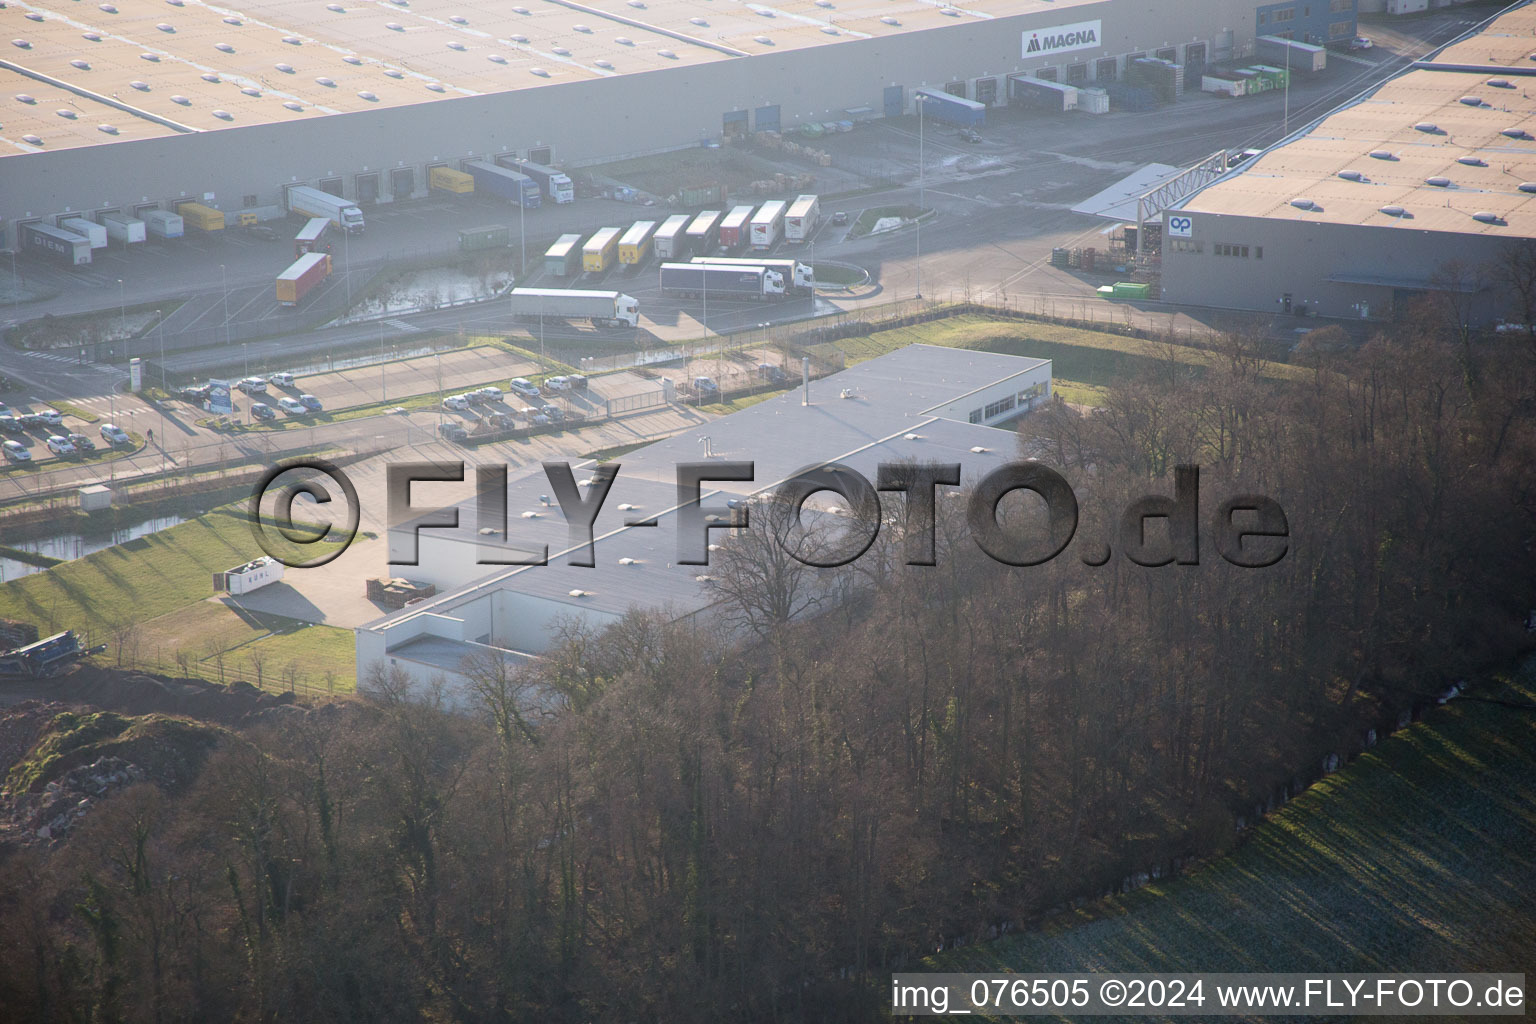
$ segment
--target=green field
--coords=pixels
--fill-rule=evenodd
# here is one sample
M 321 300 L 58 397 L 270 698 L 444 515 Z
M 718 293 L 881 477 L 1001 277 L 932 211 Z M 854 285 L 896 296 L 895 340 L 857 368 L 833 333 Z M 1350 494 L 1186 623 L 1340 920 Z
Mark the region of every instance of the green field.
M 288 689 L 283 670 L 291 662 L 298 663 L 298 690 L 351 689 L 354 673 L 353 638 L 350 630 L 306 624 L 279 616 L 255 615 L 212 600 L 211 575 L 261 555 L 241 504 L 215 510 L 178 526 L 0 585 L 0 618 L 33 622 L 43 634 L 71 628 L 112 646 L 101 662 L 176 674 L 184 670 L 215 681 L 256 680 L 252 652 L 262 662 L 263 686 L 269 689 Z M 327 670 L 336 682 L 327 683 Z
M 1141 971 L 1301 972 L 1526 971 L 1536 962 L 1536 711 L 1536 660 L 1512 680 L 1492 681 L 1384 742 L 1351 765 L 1315 785 L 1253 830 L 1234 852 L 1184 878 L 1099 903 L 1043 930 L 942 955 L 919 969 L 939 971 Z

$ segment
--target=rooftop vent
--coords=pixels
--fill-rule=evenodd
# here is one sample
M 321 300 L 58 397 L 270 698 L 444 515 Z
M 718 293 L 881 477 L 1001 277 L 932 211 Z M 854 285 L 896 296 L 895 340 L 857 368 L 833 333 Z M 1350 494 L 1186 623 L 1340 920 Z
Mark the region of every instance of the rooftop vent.
M 213 84 L 217 84 L 221 82 L 220 76 L 214 73 L 206 73 L 200 76 L 202 80 Z
M 107 3 L 99 4 L 99 9 L 105 13 L 112 14 L 118 13 L 118 9 L 114 5 Z
M 701 17 L 694 17 L 689 19 L 689 23 L 699 27 L 708 27 L 708 23 L 707 20 Z
M 557 55 L 566 56 L 570 56 L 570 49 L 560 46 L 551 47 L 551 51 Z
M 984 454 L 991 450 L 982 446 L 974 446 L 970 448 L 970 452 L 977 454 Z
M 711 581 L 714 577 L 708 574 L 701 574 L 694 577 L 696 582 L 705 583 Z
M 667 59 L 677 59 L 677 55 L 672 51 L 668 49 L 662 49 L 657 51 L 658 55 Z
M 284 63 L 278 63 L 274 66 L 277 71 L 282 73 L 289 74 L 295 73 L 295 69 L 291 65 Z
M 114 135 L 118 134 L 118 128 L 110 124 L 98 124 L 98 130 L 109 135 Z
M 237 17 L 230 16 L 222 19 L 222 21 L 226 24 L 234 26 L 240 26 L 244 24 L 241 19 Z
M 259 88 L 252 86 L 247 86 L 240 90 L 242 94 L 253 97 L 257 97 L 261 96 L 261 92 Z
M 234 47 L 230 44 L 224 42 L 220 42 L 213 45 L 215 49 L 225 53 L 234 53 Z
M 233 120 L 233 116 L 227 111 L 220 109 L 216 109 L 212 111 L 212 115 L 222 120 Z
M 1491 78 L 1485 83 L 1491 87 L 1500 88 L 1513 88 L 1512 84 L 1507 79 L 1501 78 Z
M 136 80 L 131 82 L 130 83 L 130 87 L 140 91 L 150 91 L 150 87 L 146 82 Z
M 156 26 L 158 30 L 167 33 L 175 33 L 175 27 L 167 23 L 161 23 Z
M 80 70 L 90 70 L 91 65 L 86 61 L 82 59 L 75 59 L 70 61 L 70 65 Z
M 1425 184 L 1436 187 L 1448 187 L 1452 185 L 1452 181 L 1448 177 L 1440 176 L 1433 176 L 1425 179 Z
M 880 21 L 884 24 L 891 26 L 899 26 L 900 22 L 897 18 L 889 16 L 880 17 Z
M 167 3 L 172 6 L 180 7 L 184 6 L 184 0 L 166 0 Z
M 1415 130 L 1426 133 L 1439 133 L 1439 128 L 1435 123 L 1429 122 L 1419 122 L 1414 125 Z
M 1380 208 L 1379 212 L 1392 217 L 1402 217 L 1406 212 L 1403 206 L 1395 205 L 1388 205 Z
M 404 77 L 404 73 L 397 69 L 392 68 L 388 68 L 383 71 L 384 75 L 393 79 L 401 79 Z
M 41 22 L 45 20 L 43 14 L 35 12 L 30 12 L 24 15 L 27 19 L 37 22 Z
M 282 41 L 286 44 L 296 46 L 302 45 L 302 40 L 294 36 L 285 36 Z
M 320 76 L 315 79 L 316 84 L 329 88 L 333 88 L 337 85 L 334 80 L 325 76 Z
M 33 105 L 37 102 L 35 98 L 29 94 L 21 93 L 19 94 L 15 94 L 14 99 L 21 103 L 29 105 Z
M 300 112 L 304 109 L 300 103 L 291 100 L 283 102 L 283 106 L 291 111 Z
M 1523 182 L 1518 187 L 1520 191 L 1528 193 L 1536 193 L 1536 182 Z
M 1310 210 L 1314 209 L 1316 205 L 1313 200 L 1303 197 L 1298 197 L 1290 200 L 1290 205 L 1296 208 L 1306 210 Z
M 519 6 L 514 6 L 512 9 L 514 13 L 521 15 L 527 15 L 531 12 L 525 7 Z
M 958 9 L 951 7 L 941 8 L 941 14 L 952 17 L 959 17 L 961 13 Z
M 764 8 L 758 8 L 755 13 L 761 16 L 772 18 L 776 16 L 774 11 Z
M 628 556 L 622 557 L 618 560 L 618 564 L 627 566 L 632 565 L 639 564 L 639 560 Z
M 1518 139 L 1525 139 L 1530 138 L 1529 133 L 1523 128 L 1517 127 L 1502 130 L 1501 134 L 1508 137 Z
M 620 45 L 629 46 L 633 46 L 634 44 L 632 40 L 626 37 L 615 37 L 615 42 Z
M 1460 97 L 1459 102 L 1465 105 L 1475 107 L 1481 107 L 1484 101 L 1478 96 L 1469 96 Z
M 499 64 L 506 64 L 507 62 L 506 58 L 498 54 L 491 54 L 486 58 L 491 62 Z
M 574 31 L 585 34 L 591 34 L 592 30 L 590 27 L 584 24 L 576 24 L 572 26 Z
M 28 40 L 22 39 L 13 39 L 12 42 L 13 46 L 24 49 L 31 49 L 31 44 Z
M 140 55 L 141 59 L 152 62 L 159 62 L 161 58 L 159 55 L 152 53 L 141 53 Z
M 96 42 L 100 42 L 102 38 L 99 33 L 93 32 L 82 33 L 82 37 L 88 41 Z
M 438 92 L 444 92 L 445 88 L 441 83 L 431 82 L 426 85 L 426 88 L 431 91 Z
M 360 58 L 354 55 L 347 55 L 342 58 L 345 63 L 356 66 L 360 65 L 364 62 Z
M 1472 215 L 1474 219 L 1480 222 L 1494 224 L 1500 223 L 1502 219 L 1497 213 L 1489 211 L 1478 211 Z
M 636 505 L 629 503 L 621 503 L 616 507 L 621 511 L 631 511 L 637 509 Z
M 835 6 L 832 0 L 815 0 L 815 5 L 821 8 L 830 9 Z
M 358 97 L 369 102 L 376 102 L 378 99 L 377 95 L 371 91 L 363 90 L 357 93 Z
M 33 134 L 22 135 L 23 141 L 35 146 L 39 146 L 43 145 L 43 141 L 41 137 Z
M 1475 156 L 1464 156 L 1458 158 L 1457 162 L 1463 165 L 1472 166 L 1487 166 L 1486 162 Z
M 835 36 L 840 34 L 836 28 L 829 25 L 830 26 L 824 26 L 821 30 L 822 33 Z
M 451 41 L 447 44 L 448 48 L 458 51 L 462 51 L 466 50 L 465 44 L 457 41 Z
M 468 25 L 468 20 L 466 17 L 459 15 L 450 16 L 448 20 L 453 23 L 459 25 Z
M 525 511 L 520 514 L 522 519 L 528 519 L 541 518 L 541 512 L 531 511 Z
M 922 435 L 914 433 L 907 433 L 903 435 L 904 439 L 910 441 L 922 439 Z
M 762 45 L 769 46 L 774 45 L 772 39 L 767 36 L 761 35 L 754 37 L 755 41 Z
M 600 59 L 593 63 L 598 67 L 606 69 L 612 69 L 613 67 L 612 63 L 606 60 Z
M 579 589 L 573 589 L 568 592 L 568 596 L 575 598 L 580 598 L 588 596 L 590 592 L 577 588 Z
M 1361 181 L 1364 176 L 1358 170 L 1346 169 L 1337 172 L 1337 176 L 1342 179 L 1353 181 Z
M 627 0 L 628 6 L 637 9 L 646 9 L 646 4 L 641 0 Z
M 384 26 L 389 30 L 397 32 L 404 32 L 404 26 L 399 23 L 393 22 L 389 22 Z
M 170 97 L 171 102 L 185 106 L 190 106 L 191 102 L 187 97 L 179 95 L 174 95 Z
M 77 112 L 71 109 L 64 108 L 56 111 L 57 115 L 63 118 L 72 120 L 77 118 Z
M 542 77 L 550 78 L 550 72 L 542 67 L 532 67 L 528 70 L 533 74 Z
M 525 44 L 529 41 L 527 36 L 519 34 L 514 34 L 510 37 L 513 42 L 521 44 Z
M 326 9 L 334 13 L 345 13 L 345 8 L 339 4 L 326 4 Z

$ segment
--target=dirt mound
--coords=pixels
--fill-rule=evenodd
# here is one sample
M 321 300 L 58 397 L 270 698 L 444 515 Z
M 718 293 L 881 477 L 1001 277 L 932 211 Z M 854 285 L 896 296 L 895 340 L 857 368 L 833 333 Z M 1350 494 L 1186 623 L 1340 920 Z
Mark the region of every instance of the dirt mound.
M 37 701 L 74 705 L 81 704 L 132 715 L 161 714 L 184 716 L 231 726 L 247 725 L 256 720 L 303 712 L 292 693 L 272 694 L 240 681 L 225 686 L 194 678 L 179 678 L 82 664 L 72 671 L 55 679 L 29 684 L 28 696 L 35 698 L 0 713 L 0 724 L 10 715 L 22 713 Z M 4 731 L 0 725 L 0 771 L 6 771 Z

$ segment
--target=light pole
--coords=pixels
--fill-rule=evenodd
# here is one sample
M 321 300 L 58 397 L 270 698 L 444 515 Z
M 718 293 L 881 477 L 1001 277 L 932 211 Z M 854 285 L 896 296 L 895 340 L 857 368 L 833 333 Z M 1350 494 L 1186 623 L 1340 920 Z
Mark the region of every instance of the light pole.
M 224 328 L 226 349 L 230 343 L 230 327 L 228 303 L 227 269 L 224 264 L 220 264 L 223 299 L 223 308 Z
M 524 203 L 525 195 L 520 195 L 519 206 L 519 231 L 521 255 L 517 274 L 513 281 L 519 281 L 526 273 L 526 245 L 525 222 L 525 207 Z
M 379 321 L 380 337 L 381 393 L 381 402 L 387 400 L 387 369 L 385 361 L 385 334 L 383 321 Z
M 916 239 L 916 298 L 921 300 L 921 218 L 925 196 L 924 191 L 924 109 L 926 97 L 919 92 L 915 99 L 919 115 L 919 197 Z
M 343 276 L 345 282 L 347 313 L 350 314 L 352 308 L 350 282 L 350 230 L 343 228 L 344 248 L 344 258 L 345 264 Z
M 125 366 L 128 362 L 129 355 L 128 348 L 128 333 L 126 327 L 126 315 L 125 292 L 124 283 L 122 279 L 117 279 L 120 293 L 120 332 L 122 336 L 125 349 Z

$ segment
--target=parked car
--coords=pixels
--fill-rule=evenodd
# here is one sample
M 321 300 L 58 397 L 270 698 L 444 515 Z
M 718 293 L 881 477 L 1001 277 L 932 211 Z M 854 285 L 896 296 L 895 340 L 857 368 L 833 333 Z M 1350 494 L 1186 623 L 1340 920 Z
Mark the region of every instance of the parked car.
M 69 433 L 67 436 L 68 440 L 74 445 L 77 451 L 84 452 L 94 451 L 96 447 L 93 441 L 85 435 L 77 433 Z
M 468 400 L 461 394 L 459 395 L 451 395 L 444 398 L 441 405 L 447 410 L 463 412 L 468 410 L 469 406 Z
M 586 392 L 589 387 L 588 379 L 585 375 L 577 374 L 567 376 L 567 378 L 572 390 L 576 392 Z
M 267 390 L 267 381 L 261 377 L 251 376 L 242 379 L 235 385 L 238 389 L 248 394 L 264 394 Z
M 565 418 L 563 411 L 556 406 L 547 404 L 540 407 L 540 412 L 546 417 L 549 422 L 554 423 L 563 422 Z
M 702 394 L 709 395 L 718 394 L 718 387 L 711 377 L 705 376 L 694 377 L 693 384 L 694 389 Z
M 50 408 L 46 408 L 37 412 L 43 424 L 50 426 L 62 426 L 63 422 L 63 415 L 56 410 Z
M 1350 42 L 1349 49 L 1352 51 L 1360 51 L 1372 49 L 1374 44 L 1370 38 L 1361 36 L 1357 36 Z
M 510 381 L 508 385 L 509 391 L 522 397 L 531 399 L 538 398 L 540 394 L 538 387 L 525 378 L 517 378 Z
M 269 384 L 281 387 L 292 387 L 294 384 L 294 374 L 287 372 L 278 372 L 270 375 L 267 379 Z
M 963 128 L 956 134 L 964 141 L 975 144 L 982 141 L 981 135 L 973 129 L 969 128 Z
M 849 220 L 848 214 L 843 211 L 837 211 L 832 215 L 831 222 L 834 225 L 846 225 Z
M 10 433 L 24 433 L 26 428 L 21 419 L 14 415 L 0 415 L 0 430 Z
M 251 414 L 254 419 L 266 421 L 275 420 L 277 416 L 276 411 L 270 406 L 265 403 L 259 402 L 253 402 L 250 407 Z
M 485 404 L 488 401 L 487 397 L 478 390 L 465 392 L 462 396 L 468 404 L 477 406 Z
M 493 430 L 502 431 L 514 429 L 517 425 L 514 417 L 510 412 L 502 411 L 488 413 L 487 422 Z
M 768 363 L 761 363 L 756 367 L 759 377 L 768 381 L 777 383 L 785 380 L 787 376 L 784 370 L 780 367 L 776 365 Z
M 206 385 L 195 385 L 181 388 L 178 394 L 183 399 L 194 404 L 200 404 L 207 400 L 212 389 Z
M 537 426 L 541 426 L 548 425 L 552 422 L 549 416 L 535 408 L 526 408 L 521 411 L 521 415 L 532 425 Z
M 462 441 L 467 439 L 468 434 L 462 425 L 455 422 L 449 422 L 440 425 L 439 431 L 442 437 L 450 441 Z
M 126 445 L 132 443 L 129 435 L 122 428 L 110 423 L 101 425 L 99 433 L 111 446 Z
M 51 453 L 60 456 L 76 454 L 76 447 L 63 435 L 50 435 L 46 440 L 46 444 Z
M 568 377 L 562 375 L 558 375 L 547 378 L 543 383 L 542 388 L 547 393 L 558 393 L 572 391 L 572 386 Z
M 304 408 L 312 412 L 318 412 L 323 411 L 323 404 L 315 395 L 305 393 L 299 395 L 298 400 Z
M 284 396 L 278 400 L 278 407 L 291 416 L 305 415 L 308 411 L 303 404 L 292 398 Z
M 13 462 L 28 462 L 32 460 L 31 452 L 24 446 L 15 440 L 6 439 L 0 447 L 2 447 L 6 458 Z
M 478 389 L 476 393 L 482 396 L 483 400 L 490 403 L 497 403 L 503 400 L 504 394 L 500 389 L 494 386 L 488 386 Z
M 46 420 L 40 413 L 32 412 L 21 413 L 20 420 L 26 430 L 34 430 L 43 428 L 49 425 Z

